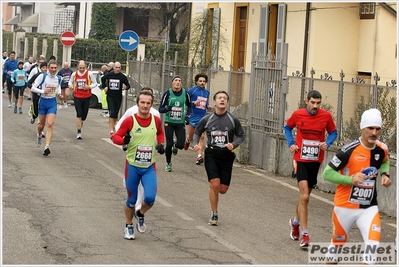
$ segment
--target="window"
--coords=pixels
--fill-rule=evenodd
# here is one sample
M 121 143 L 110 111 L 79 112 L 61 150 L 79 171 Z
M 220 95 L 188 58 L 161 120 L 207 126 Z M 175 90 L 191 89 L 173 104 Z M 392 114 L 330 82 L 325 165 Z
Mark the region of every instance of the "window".
M 359 13 L 360 19 L 374 19 L 375 17 L 375 7 L 377 5 L 373 2 L 369 2 L 365 3 L 360 3 L 359 9 Z

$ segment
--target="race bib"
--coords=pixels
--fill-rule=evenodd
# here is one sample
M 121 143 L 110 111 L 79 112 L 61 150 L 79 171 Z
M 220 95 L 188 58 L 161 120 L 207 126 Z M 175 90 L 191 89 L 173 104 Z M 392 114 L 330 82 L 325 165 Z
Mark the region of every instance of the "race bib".
M 85 83 L 86 85 L 86 79 L 82 78 L 77 78 L 76 80 L 77 88 L 83 90 L 84 88 Z
M 170 112 L 170 119 L 173 120 L 180 120 L 182 117 L 182 107 L 172 107 L 172 110 Z
M 116 79 L 110 79 L 109 82 L 109 89 L 112 90 L 119 90 L 120 86 L 120 80 Z
M 51 91 L 47 94 L 52 95 L 56 95 L 56 91 L 57 87 L 54 85 L 46 85 L 46 89 L 49 88 L 50 90 Z
M 152 158 L 153 148 L 152 146 L 144 146 L 138 145 L 136 150 L 134 162 L 137 164 L 142 165 L 148 166 L 151 165 Z
M 199 100 L 199 104 L 198 102 L 195 106 L 196 108 L 205 110 L 206 108 L 206 106 L 207 98 L 206 98 L 199 96 L 198 96 L 197 100 Z
M 68 83 L 70 79 L 70 76 L 63 76 L 62 79 L 63 84 L 64 83 Z
M 22 74 L 18 74 L 17 80 L 20 82 L 24 82 L 25 77 L 26 76 Z
M 319 158 L 320 149 L 319 144 L 320 146 L 320 141 L 312 140 L 304 140 L 306 139 L 302 140 L 302 148 L 300 158 L 303 159 L 308 160 L 312 160 L 317 161 Z
M 349 202 L 356 204 L 364 205 L 368 205 L 370 204 L 374 194 L 375 186 L 375 180 L 364 180 L 362 184 L 358 185 L 352 185 L 349 200 Z
M 211 131 L 211 145 L 216 146 L 222 148 L 226 147 L 225 146 L 225 144 L 229 143 L 228 136 L 228 132 L 226 131 Z

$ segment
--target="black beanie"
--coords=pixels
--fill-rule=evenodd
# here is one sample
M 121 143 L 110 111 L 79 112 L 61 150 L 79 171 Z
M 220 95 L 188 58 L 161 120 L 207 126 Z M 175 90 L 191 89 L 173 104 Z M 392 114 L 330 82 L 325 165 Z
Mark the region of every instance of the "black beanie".
M 40 63 L 40 68 L 46 66 L 47 68 L 47 62 L 44 62 Z
M 174 80 L 174 79 L 178 78 L 182 79 L 180 75 L 175 75 L 172 79 L 172 83 Z

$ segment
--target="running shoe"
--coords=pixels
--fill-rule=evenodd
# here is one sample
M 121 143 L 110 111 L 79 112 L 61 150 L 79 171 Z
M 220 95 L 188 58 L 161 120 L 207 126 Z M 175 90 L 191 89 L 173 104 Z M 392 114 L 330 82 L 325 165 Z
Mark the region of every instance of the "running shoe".
M 305 248 L 307 248 L 310 244 L 310 239 L 308 234 L 306 233 L 302 235 L 301 238 L 300 247 Z
M 37 136 L 36 143 L 37 146 L 40 146 L 41 144 L 41 137 Z
M 110 139 L 112 140 L 114 133 L 112 130 L 110 133 Z
M 134 228 L 133 225 L 129 225 L 125 228 L 124 233 L 124 238 L 128 240 L 134 240 L 135 238 L 134 232 Z
M 68 108 L 68 106 L 67 102 L 64 102 L 63 108 Z
M 143 217 L 139 217 L 137 213 L 139 212 L 137 211 L 135 211 L 134 215 L 137 220 L 136 226 L 136 230 L 137 229 L 139 233 L 144 233 L 146 229 L 146 226 L 144 216 Z
M 186 139 L 184 145 L 184 150 L 188 150 L 190 143 L 191 142 Z
M 175 146 L 174 144 L 172 148 L 172 153 L 173 155 L 177 155 L 178 151 L 178 147 L 177 149 Z
M 41 133 L 41 137 L 44 138 L 45 138 L 45 135 L 43 131 Z
M 17 113 L 17 106 L 14 106 L 14 113 Z
M 31 97 L 29 96 L 28 95 L 27 100 L 31 100 Z
M 31 115 L 30 122 L 32 124 L 34 124 L 35 120 L 36 119 L 32 116 Z
M 165 171 L 167 172 L 171 172 L 172 170 L 172 163 L 168 163 L 167 165 L 166 163 Z
M 19 114 L 22 114 L 22 108 L 20 106 L 19 110 Z
M 201 165 L 204 161 L 203 157 L 201 156 L 199 156 L 196 161 L 197 166 L 198 165 Z
M 9 103 L 8 107 L 11 108 L 12 106 L 12 102 L 9 102 Z
M 77 133 L 77 138 L 75 139 L 79 140 L 82 140 L 82 134 L 81 133 Z
M 62 106 L 64 105 L 60 104 L 58 106 L 59 111 L 61 108 L 62 110 Z
M 289 224 L 291 229 L 290 232 L 290 236 L 292 240 L 298 240 L 299 238 L 299 225 L 295 225 L 294 223 L 294 219 L 293 218 L 289 220 Z
M 212 226 L 218 226 L 218 215 L 212 215 L 211 219 L 209 220 L 208 224 Z
M 46 147 L 43 153 L 44 156 L 48 156 L 50 154 L 50 150 L 49 147 Z

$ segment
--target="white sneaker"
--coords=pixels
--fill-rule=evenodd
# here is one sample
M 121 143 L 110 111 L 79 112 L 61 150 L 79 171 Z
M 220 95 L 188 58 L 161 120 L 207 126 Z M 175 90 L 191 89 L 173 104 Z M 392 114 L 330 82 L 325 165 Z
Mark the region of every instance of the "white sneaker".
M 82 134 L 81 133 L 77 133 L 77 140 L 82 140 Z
M 13 105 L 10 101 L 8 106 L 10 109 Z
M 59 110 L 62 109 L 62 105 L 58 105 L 58 108 Z
M 128 240 L 134 240 L 135 238 L 134 232 L 134 228 L 133 225 L 129 225 L 125 228 L 124 233 L 124 238 Z
M 64 102 L 63 108 L 68 108 L 68 106 L 67 102 Z

